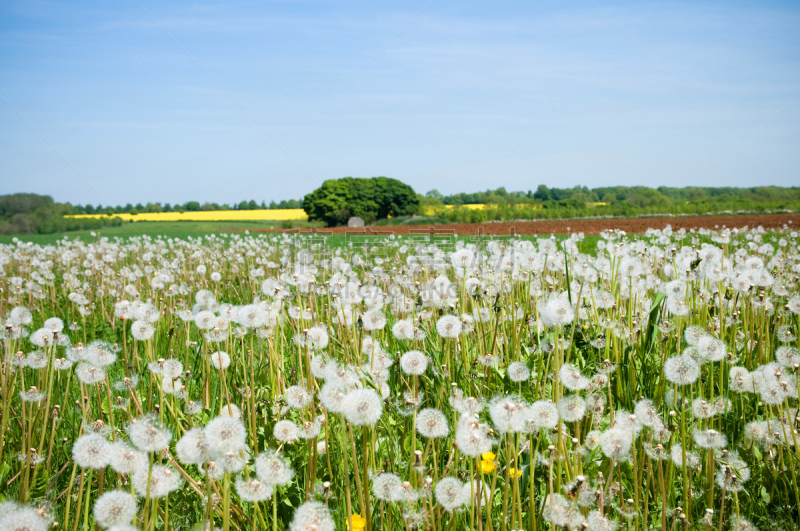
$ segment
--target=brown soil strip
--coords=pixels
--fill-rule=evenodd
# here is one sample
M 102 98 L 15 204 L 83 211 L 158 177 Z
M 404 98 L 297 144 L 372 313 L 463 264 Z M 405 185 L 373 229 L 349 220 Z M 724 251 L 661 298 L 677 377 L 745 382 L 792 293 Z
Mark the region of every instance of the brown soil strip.
M 663 229 L 669 224 L 673 230 L 706 228 L 710 229 L 735 228 L 752 228 L 760 226 L 766 229 L 780 229 L 786 225 L 795 231 L 800 223 L 800 214 L 765 214 L 757 215 L 677 217 L 647 218 L 575 220 L 556 220 L 475 223 L 467 224 L 407 225 L 370 227 L 363 229 L 352 229 L 344 227 L 317 229 L 271 230 L 255 230 L 250 232 L 275 232 L 332 234 L 415 235 L 429 234 L 486 235 L 543 235 L 579 232 L 586 234 L 598 234 L 602 231 L 615 229 L 630 233 L 642 233 L 649 229 Z

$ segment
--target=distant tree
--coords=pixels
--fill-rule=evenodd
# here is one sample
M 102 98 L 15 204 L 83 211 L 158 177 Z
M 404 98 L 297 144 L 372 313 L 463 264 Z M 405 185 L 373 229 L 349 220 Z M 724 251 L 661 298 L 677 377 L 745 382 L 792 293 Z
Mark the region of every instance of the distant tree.
M 546 185 L 540 184 L 537 189 L 533 196 L 536 200 L 537 199 L 544 201 L 551 199 L 550 191 Z
M 436 189 L 433 189 L 427 192 L 426 191 L 425 197 L 437 199 L 441 200 L 444 196 Z
M 200 211 L 201 208 L 199 202 L 195 201 L 191 201 L 186 203 L 185 202 L 184 209 L 185 211 L 189 211 L 191 212 L 196 211 Z
M 362 178 L 345 177 L 341 179 L 324 181 L 321 187 L 306 196 L 303 202 L 303 208 L 311 221 L 323 221 L 329 226 L 345 224 L 351 216 L 357 216 L 370 223 L 383 218 L 415 214 L 419 207 L 419 199 L 411 187 L 397 180 L 384 177 Z

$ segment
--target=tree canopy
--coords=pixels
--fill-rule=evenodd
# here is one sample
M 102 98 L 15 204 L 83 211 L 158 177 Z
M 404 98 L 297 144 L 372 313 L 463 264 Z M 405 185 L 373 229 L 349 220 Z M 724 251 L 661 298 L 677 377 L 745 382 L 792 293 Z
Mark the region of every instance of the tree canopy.
M 72 205 L 68 203 L 57 203 L 49 196 L 27 193 L 12 194 L 0 196 L 0 234 L 46 234 L 70 230 L 93 229 L 111 225 L 118 225 L 122 223 L 121 218 L 78 219 L 62 217 L 73 213 Z
M 303 202 L 303 208 L 311 221 L 323 221 L 329 226 L 344 225 L 351 216 L 361 217 L 367 223 L 386 218 L 414 214 L 418 211 L 420 202 L 414 190 L 409 186 L 395 179 L 384 177 L 361 178 L 345 177 L 344 178 L 324 181 L 321 187 L 306 196 Z

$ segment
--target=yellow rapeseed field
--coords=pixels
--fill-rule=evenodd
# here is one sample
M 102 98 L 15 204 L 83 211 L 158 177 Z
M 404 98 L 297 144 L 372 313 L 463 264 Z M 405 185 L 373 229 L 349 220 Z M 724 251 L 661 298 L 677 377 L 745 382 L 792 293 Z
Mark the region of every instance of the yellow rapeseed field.
M 275 220 L 279 221 L 286 220 L 306 220 L 307 216 L 303 209 L 277 209 L 273 210 L 231 210 L 178 212 L 142 213 L 134 215 L 126 213 L 114 214 L 110 216 L 103 214 L 88 214 L 65 216 L 73 218 L 89 218 L 118 217 L 126 221 L 240 221 Z

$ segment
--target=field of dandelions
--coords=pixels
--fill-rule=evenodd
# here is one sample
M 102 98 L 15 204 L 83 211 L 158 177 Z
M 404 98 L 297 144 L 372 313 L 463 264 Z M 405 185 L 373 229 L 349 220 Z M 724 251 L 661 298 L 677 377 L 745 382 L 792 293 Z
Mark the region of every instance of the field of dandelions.
M 397 237 L 371 247 L 325 246 L 297 235 L 213 236 L 188 241 L 149 237 L 36 245 L 21 242 L 0 246 L 0 313 L 3 317 L 0 424 L 0 530 L 292 530 L 644 530 L 648 529 L 787 530 L 800 528 L 797 442 L 800 314 L 798 234 L 785 230 L 651 231 L 636 237 L 610 231 L 592 243 L 582 237 L 461 241 L 448 248 Z

